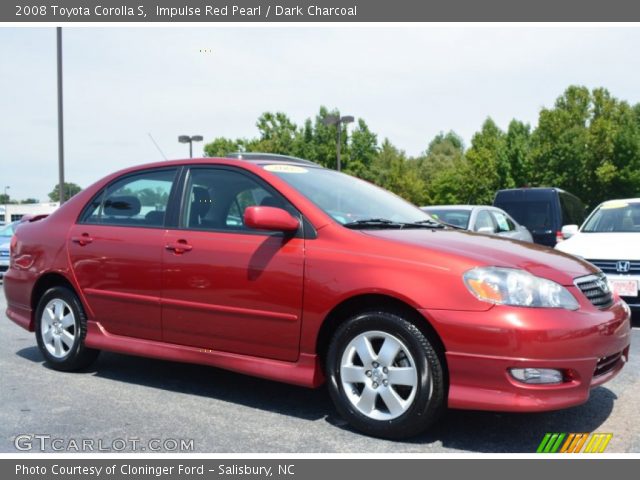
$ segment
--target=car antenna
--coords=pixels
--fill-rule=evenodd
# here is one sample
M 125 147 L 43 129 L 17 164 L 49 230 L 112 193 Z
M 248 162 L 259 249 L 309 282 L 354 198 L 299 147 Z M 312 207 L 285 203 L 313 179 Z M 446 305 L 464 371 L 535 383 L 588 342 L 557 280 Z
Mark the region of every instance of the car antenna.
M 150 139 L 155 146 L 163 157 L 165 161 L 167 158 L 157 143 L 152 136 L 150 132 L 148 132 L 148 135 Z

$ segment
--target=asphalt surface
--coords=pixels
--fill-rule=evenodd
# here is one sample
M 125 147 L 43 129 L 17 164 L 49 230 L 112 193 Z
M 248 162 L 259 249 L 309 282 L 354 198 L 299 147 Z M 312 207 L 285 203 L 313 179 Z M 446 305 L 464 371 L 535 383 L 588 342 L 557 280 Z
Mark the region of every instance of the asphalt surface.
M 14 439 L 21 434 L 50 436 L 30 441 L 37 453 L 42 445 L 51 452 L 51 440 L 56 439 L 55 447 L 77 451 L 84 438 L 93 441 L 94 450 L 143 451 L 153 447 L 177 452 L 175 441 L 186 440 L 186 451 L 225 453 L 311 452 L 334 453 L 391 453 L 534 452 L 546 432 L 610 432 L 614 434 L 606 452 L 640 452 L 640 340 L 640 316 L 635 317 L 630 362 L 614 380 L 593 390 L 588 404 L 558 412 L 530 414 L 505 414 L 465 411 L 450 411 L 429 431 L 420 437 L 404 442 L 391 442 L 368 437 L 354 432 L 338 417 L 325 389 L 311 390 L 244 376 L 208 367 L 167 362 L 108 353 L 103 353 L 89 371 L 65 374 L 49 369 L 44 363 L 33 335 L 9 321 L 5 315 L 6 301 L 0 288 L 0 452 L 17 452 Z

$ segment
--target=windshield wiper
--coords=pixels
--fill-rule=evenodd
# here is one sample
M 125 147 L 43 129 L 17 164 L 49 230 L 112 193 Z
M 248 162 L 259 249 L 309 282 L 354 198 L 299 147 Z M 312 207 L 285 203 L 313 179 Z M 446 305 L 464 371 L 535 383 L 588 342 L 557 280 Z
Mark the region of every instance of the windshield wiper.
M 465 228 L 455 225 L 442 221 L 438 220 L 434 220 L 426 219 L 427 220 L 422 220 L 414 223 L 419 224 L 431 225 L 434 228 L 450 228 L 454 229 L 465 230 Z
M 397 229 L 420 228 L 445 228 L 445 225 L 431 220 L 424 220 L 416 222 L 398 222 L 382 218 L 372 218 L 368 219 L 362 219 L 344 224 L 345 227 L 354 229 L 375 228 L 393 228 Z

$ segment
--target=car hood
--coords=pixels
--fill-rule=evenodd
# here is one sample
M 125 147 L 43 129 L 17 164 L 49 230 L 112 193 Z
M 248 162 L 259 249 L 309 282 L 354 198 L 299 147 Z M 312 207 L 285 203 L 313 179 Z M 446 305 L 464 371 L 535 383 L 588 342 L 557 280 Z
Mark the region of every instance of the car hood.
M 591 260 L 640 260 L 640 233 L 612 232 L 605 232 L 601 233 L 578 233 L 566 240 L 556 245 L 556 249 Z
M 598 272 L 594 266 L 583 260 L 547 247 L 506 238 L 495 237 L 457 230 L 408 229 L 404 230 L 362 230 L 365 235 L 418 247 L 426 251 L 429 263 L 437 263 L 440 258 L 444 265 L 451 263 L 452 256 L 464 268 L 472 268 L 476 266 L 496 266 L 523 269 L 535 275 L 552 280 L 563 285 L 572 286 L 574 278 Z

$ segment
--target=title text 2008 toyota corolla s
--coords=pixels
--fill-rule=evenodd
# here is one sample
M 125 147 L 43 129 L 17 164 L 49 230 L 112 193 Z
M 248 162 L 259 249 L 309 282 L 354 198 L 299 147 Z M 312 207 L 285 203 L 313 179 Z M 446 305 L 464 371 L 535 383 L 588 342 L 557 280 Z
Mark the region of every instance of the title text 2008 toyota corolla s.
M 358 430 L 381 437 L 398 438 L 418 434 L 437 418 L 444 407 L 526 412 L 565 408 L 587 401 L 590 389 L 614 377 L 626 362 L 630 340 L 629 308 L 609 290 L 605 277 L 595 267 L 572 256 L 528 244 L 451 229 L 433 221 L 427 214 L 397 197 L 366 182 L 298 159 L 253 156 L 249 159 L 212 159 L 173 161 L 141 166 L 113 174 L 82 191 L 46 219 L 24 223 L 12 239 L 10 265 L 5 280 L 9 319 L 34 332 L 43 355 L 53 367 L 63 370 L 82 369 L 103 350 L 209 365 L 313 388 L 325 382 L 339 412 Z

